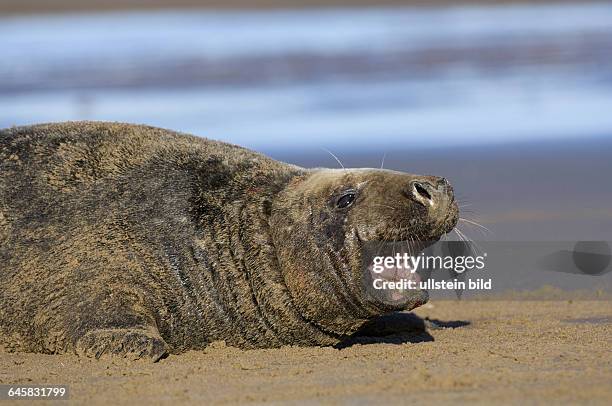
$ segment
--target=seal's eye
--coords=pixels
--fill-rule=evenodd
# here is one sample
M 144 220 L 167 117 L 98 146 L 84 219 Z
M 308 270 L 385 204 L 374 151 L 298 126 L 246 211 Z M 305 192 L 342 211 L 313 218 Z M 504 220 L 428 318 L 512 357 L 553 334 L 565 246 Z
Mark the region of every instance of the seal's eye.
M 354 201 L 356 196 L 355 192 L 348 192 L 339 198 L 336 204 L 338 208 L 346 208 L 350 206 Z

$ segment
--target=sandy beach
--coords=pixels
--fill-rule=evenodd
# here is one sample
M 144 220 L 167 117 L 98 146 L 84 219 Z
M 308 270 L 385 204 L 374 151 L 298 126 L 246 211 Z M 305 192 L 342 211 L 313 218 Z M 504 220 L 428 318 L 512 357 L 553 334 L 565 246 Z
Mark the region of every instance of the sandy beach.
M 609 355 L 612 333 L 612 302 L 608 301 L 438 301 L 418 309 L 411 323 L 403 322 L 399 332 L 383 337 L 362 337 L 346 348 L 290 348 L 244 351 L 215 343 L 204 351 L 173 355 L 155 364 L 142 361 L 133 362 L 117 358 L 85 359 L 70 355 L 45 355 L 0 353 L 0 384 L 68 384 L 73 402 L 80 404 L 156 404 L 172 402 L 179 404 L 295 403 L 306 404 L 364 404 L 374 402 L 393 404 L 449 404 L 458 402 L 515 404 L 520 402 L 556 404 L 608 404 L 612 396 L 612 367 Z M 388 324 L 389 333 L 395 327 Z

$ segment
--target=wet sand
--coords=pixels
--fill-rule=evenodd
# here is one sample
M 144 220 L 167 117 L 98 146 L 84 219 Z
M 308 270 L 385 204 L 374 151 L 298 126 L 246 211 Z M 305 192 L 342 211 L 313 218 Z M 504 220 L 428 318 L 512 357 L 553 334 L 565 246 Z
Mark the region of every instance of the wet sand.
M 364 404 L 373 402 L 429 404 L 467 402 L 482 404 L 498 403 L 577 403 L 608 404 L 612 398 L 612 366 L 610 352 L 612 341 L 612 301 L 437 301 L 416 310 L 417 317 L 399 319 L 400 332 L 383 337 L 364 337 L 345 348 L 290 348 L 243 351 L 215 343 L 204 351 L 171 356 L 155 364 L 112 358 L 98 360 L 84 359 L 71 355 L 0 354 L 0 384 L 70 384 L 71 399 L 79 404 L 155 404 L 173 402 L 180 404 L 289 403 L 312 404 Z M 426 317 L 432 320 L 424 330 L 420 327 Z M 388 333 L 395 327 L 387 324 Z

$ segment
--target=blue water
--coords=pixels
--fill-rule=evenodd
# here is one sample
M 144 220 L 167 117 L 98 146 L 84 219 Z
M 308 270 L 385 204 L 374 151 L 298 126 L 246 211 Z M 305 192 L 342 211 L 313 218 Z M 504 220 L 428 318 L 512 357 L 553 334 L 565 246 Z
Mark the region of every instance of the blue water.
M 470 6 L 443 8 L 400 8 L 241 12 L 155 12 L 83 14 L 0 18 L 0 127 L 40 122 L 89 119 L 144 123 L 193 133 L 265 150 L 289 148 L 389 148 L 403 145 L 430 147 L 495 143 L 532 139 L 557 139 L 612 135 L 612 4 L 578 2 L 574 5 Z

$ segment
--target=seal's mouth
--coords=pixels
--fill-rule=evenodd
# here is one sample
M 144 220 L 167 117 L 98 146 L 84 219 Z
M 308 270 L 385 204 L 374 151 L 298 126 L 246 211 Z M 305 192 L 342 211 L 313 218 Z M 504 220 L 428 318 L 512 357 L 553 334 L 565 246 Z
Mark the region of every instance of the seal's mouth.
M 412 268 L 410 264 L 403 266 L 395 264 L 389 267 L 385 267 L 382 272 L 376 272 L 374 268 L 374 263 L 369 267 L 368 271 L 372 273 L 373 279 L 378 278 L 381 280 L 380 284 L 390 290 L 389 299 L 394 302 L 399 301 L 405 298 L 406 291 L 413 290 L 420 290 L 420 283 L 422 279 L 417 270 Z M 398 288 L 397 285 L 404 285 Z M 390 287 L 392 283 L 394 287 Z
M 413 261 L 445 235 L 451 232 L 456 224 L 457 211 L 450 210 L 443 218 L 438 220 L 433 223 L 413 224 L 409 227 L 403 227 L 391 228 L 381 225 L 373 229 L 355 229 L 355 234 L 362 248 L 362 279 L 369 302 L 384 311 L 410 310 L 428 302 L 429 295 L 423 283 L 429 276 L 427 270 L 420 271 Z
M 363 283 L 371 302 L 387 311 L 404 310 L 410 310 L 427 302 L 428 294 L 426 290 L 421 288 L 421 283 L 425 278 L 415 266 L 414 258 L 418 257 L 425 249 L 434 243 L 433 241 L 421 243 L 417 247 L 415 242 L 410 241 L 394 242 L 383 242 L 368 243 L 364 246 L 363 257 Z

